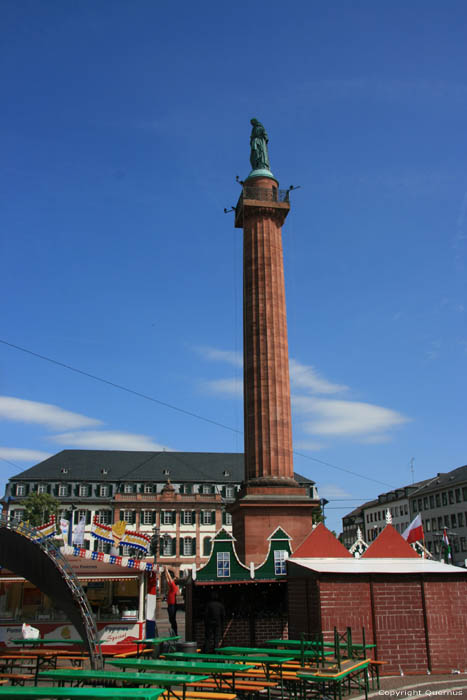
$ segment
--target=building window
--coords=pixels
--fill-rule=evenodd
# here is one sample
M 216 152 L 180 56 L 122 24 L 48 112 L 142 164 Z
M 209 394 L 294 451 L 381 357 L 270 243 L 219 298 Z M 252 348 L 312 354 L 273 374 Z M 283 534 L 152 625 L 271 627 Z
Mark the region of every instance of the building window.
M 153 512 L 148 510 L 144 510 L 146 511 L 142 511 L 142 524 L 145 525 L 149 525 L 153 524 Z
M 149 494 L 153 493 L 153 485 L 151 484 L 145 483 L 144 486 L 143 490 L 145 494 Z
M 442 504 L 444 505 L 448 505 L 447 494 L 447 492 L 443 492 L 441 496 L 442 496 Z
M 205 494 L 211 494 L 212 492 L 212 487 L 208 484 L 203 484 L 202 487 L 202 493 Z
M 124 510 L 123 513 L 123 520 L 127 522 L 129 524 L 133 524 L 134 522 L 133 510 Z
M 274 567 L 275 575 L 286 575 L 286 557 L 287 553 L 286 550 L 275 550 L 274 553 Z
M 11 513 L 10 519 L 15 520 L 21 520 L 23 519 L 24 511 L 22 510 L 12 510 Z
M 456 503 L 462 502 L 461 501 L 461 492 L 459 488 L 455 490 L 455 495 Z
M 225 494 L 226 492 L 226 498 L 234 498 L 235 496 L 235 490 L 233 486 L 227 486 L 226 489 Z
M 462 551 L 466 551 L 466 537 L 461 537 L 460 539 L 460 543 L 461 549 Z
M 211 551 L 211 538 L 206 536 L 203 540 L 203 556 L 209 556 Z
M 212 523 L 212 515 L 211 511 L 202 511 L 202 524 L 205 525 L 211 525 Z
M 449 527 L 449 517 L 450 516 L 446 515 L 444 517 L 444 527 Z
M 17 484 L 15 494 L 16 492 L 16 496 L 24 496 L 26 493 L 26 486 L 23 484 Z
M 429 500 L 430 504 L 430 508 L 434 508 L 434 496 L 432 495 L 430 495 Z
M 230 577 L 230 552 L 217 552 L 217 578 Z
M 429 532 L 431 531 L 431 522 L 428 518 L 425 523 L 426 531 Z
M 465 502 L 467 499 L 467 487 L 463 487 L 462 489 L 463 499 Z
M 192 512 L 193 511 L 182 511 L 183 519 L 183 524 L 186 525 L 190 525 L 193 523 Z
M 193 554 L 192 539 L 186 536 L 183 540 L 183 555 L 186 556 L 190 556 Z
M 43 494 L 47 492 L 47 488 L 45 484 L 39 484 L 37 488 L 37 493 L 39 494 Z
M 457 521 L 456 514 L 451 514 L 451 527 L 453 528 L 457 528 Z
M 80 485 L 79 488 L 79 492 L 78 490 L 79 497 L 87 497 L 88 495 L 88 486 L 86 485 Z
M 94 547 L 94 551 L 100 552 L 109 553 L 111 545 L 108 543 L 104 542 L 101 540 L 95 540 Z
M 438 517 L 438 530 L 441 530 L 443 527 L 443 522 L 442 517 Z
M 124 487 L 124 494 L 132 494 L 133 492 L 133 485 L 131 484 L 125 484 Z
M 439 493 L 435 495 L 436 507 L 440 507 L 441 505 L 441 498 Z
M 435 531 L 437 526 L 436 522 L 437 524 L 436 518 L 432 518 L 431 525 L 432 523 L 432 530 Z
M 99 496 L 102 497 L 108 497 L 109 493 L 109 489 L 108 485 L 101 485 L 99 489 Z
M 451 489 L 449 492 L 449 504 L 454 504 L 454 493 Z
M 231 513 L 226 512 L 225 515 L 225 524 L 227 525 L 231 525 L 232 523 L 232 517 Z
M 423 510 L 423 504 L 422 499 L 418 499 L 418 508 L 419 512 Z
M 58 494 L 59 497 L 67 497 L 68 495 L 68 486 L 64 485 L 60 485 L 59 487 Z
M 87 511 L 85 510 L 79 510 L 78 513 L 78 522 L 83 519 L 86 521 L 87 513 Z
M 428 509 L 428 497 L 424 497 L 423 501 L 424 509 Z
M 458 527 L 460 528 L 464 526 L 464 522 L 463 513 L 461 512 L 462 513 L 458 513 Z
M 173 554 L 173 550 L 172 539 L 171 537 L 166 535 L 162 539 L 162 555 L 166 557 L 168 556 L 172 556 Z
M 105 525 L 111 524 L 111 517 L 112 511 L 108 510 L 99 510 L 101 511 L 97 511 L 96 515 L 97 521 L 100 524 L 107 524 Z M 103 550 L 98 550 L 101 551 Z
M 166 525 L 170 525 L 175 524 L 175 514 L 171 511 L 162 511 L 162 524 Z

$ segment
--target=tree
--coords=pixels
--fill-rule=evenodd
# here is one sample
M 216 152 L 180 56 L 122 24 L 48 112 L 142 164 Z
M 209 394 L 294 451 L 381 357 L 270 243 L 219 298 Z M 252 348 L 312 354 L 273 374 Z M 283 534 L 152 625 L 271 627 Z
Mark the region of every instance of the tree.
M 58 519 L 58 510 L 60 506 L 60 502 L 55 498 L 49 494 L 45 493 L 33 493 L 19 503 L 24 507 L 24 521 L 29 521 L 32 526 L 38 526 L 48 521 L 52 515 L 55 515 L 57 521 Z

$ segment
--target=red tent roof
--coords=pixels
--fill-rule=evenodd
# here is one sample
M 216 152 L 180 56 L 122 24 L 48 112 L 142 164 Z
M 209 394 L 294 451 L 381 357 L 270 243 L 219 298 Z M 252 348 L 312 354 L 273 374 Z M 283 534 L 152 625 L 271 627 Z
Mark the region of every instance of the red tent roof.
M 292 558 L 321 557 L 348 557 L 353 558 L 350 553 L 339 540 L 335 537 L 331 531 L 327 529 L 323 523 L 320 523 L 306 538 L 293 553 Z
M 387 524 L 377 538 L 369 547 L 362 556 L 368 558 L 419 558 L 419 556 L 415 551 L 391 524 Z

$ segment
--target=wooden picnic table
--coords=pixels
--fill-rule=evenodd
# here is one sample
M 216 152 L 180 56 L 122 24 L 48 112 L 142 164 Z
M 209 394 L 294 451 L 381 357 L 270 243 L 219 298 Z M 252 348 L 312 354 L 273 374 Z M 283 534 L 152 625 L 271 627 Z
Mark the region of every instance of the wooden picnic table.
M 181 638 L 179 636 L 170 636 L 166 637 L 158 637 L 133 640 L 137 647 L 137 656 L 139 659 L 140 653 L 140 647 L 143 645 L 155 647 L 162 645 L 164 643 L 172 644 Z
M 210 677 L 208 675 L 202 676 L 191 674 L 133 673 L 123 673 L 119 671 L 67 670 L 56 670 L 54 671 L 47 671 L 39 673 L 39 680 L 46 679 L 57 681 L 62 685 L 66 682 L 73 683 L 81 683 L 101 681 L 103 683 L 128 683 L 136 685 L 141 684 L 152 685 L 162 688 L 167 689 L 170 695 L 180 700 L 185 700 L 186 690 L 186 686 L 200 680 L 206 680 Z M 181 686 L 183 690 L 181 694 L 174 691 L 174 686 Z
M 155 670 L 162 673 L 183 673 L 199 675 L 211 675 L 217 686 L 221 689 L 224 680 L 227 686 L 235 690 L 235 676 L 255 667 L 251 664 L 213 662 L 179 661 L 152 659 L 151 660 L 133 659 L 108 659 L 105 663 L 122 668 L 136 669 L 146 671 L 151 670 Z
M 164 689 L 160 688 L 149 688 L 145 689 L 137 688 L 124 689 L 108 688 L 85 688 L 81 687 L 67 688 L 27 686 L 23 687 L 11 686 L 2 686 L 0 689 L 0 698 L 29 700 L 31 698 L 47 698 L 53 700 L 56 698 L 65 698 L 69 699 L 78 698 L 82 700 L 98 700 L 102 698 L 117 700 L 156 700 L 164 693 Z
M 28 645 L 33 646 L 37 646 L 53 644 L 58 645 L 62 644 L 65 645 L 85 645 L 88 643 L 86 641 L 80 638 L 78 639 L 59 639 L 43 638 L 31 639 L 18 638 L 9 640 L 14 644 L 24 646 Z
M 239 654 L 249 657 L 263 654 L 272 657 L 289 657 L 289 660 L 295 660 L 301 658 L 303 656 L 307 658 L 317 660 L 317 652 L 313 650 L 309 650 L 302 653 L 300 649 L 290 648 L 292 649 L 272 649 L 265 647 L 248 647 L 232 646 L 230 647 L 220 647 L 215 651 L 219 654 L 224 654 L 228 656 Z M 323 651 L 324 656 L 332 656 L 334 651 L 327 649 Z
M 334 671 L 328 670 L 324 670 L 314 673 L 297 672 L 297 677 L 302 683 L 302 690 L 301 697 L 306 699 L 307 695 L 306 691 L 308 686 L 312 686 L 314 691 L 316 686 L 319 686 L 320 696 L 324 697 L 329 694 L 332 697 L 342 700 L 342 687 L 345 682 L 348 691 L 356 689 L 365 693 L 365 699 L 368 700 L 369 683 L 368 674 L 368 666 L 372 660 L 368 659 L 358 661 L 349 659 L 341 663 L 341 668 Z
M 202 653 L 198 654 L 178 652 L 165 654 L 166 658 L 185 660 L 208 659 L 217 663 L 230 663 L 233 661 L 245 664 L 253 664 L 256 666 L 261 666 L 264 674 L 267 680 L 271 680 L 272 674 L 277 673 L 282 695 L 283 691 L 283 685 L 282 666 L 287 663 L 294 661 L 293 657 L 281 656 L 271 656 L 267 655 L 267 650 L 265 650 L 265 654 L 261 655 L 229 655 Z M 247 677 L 251 668 L 244 673 Z

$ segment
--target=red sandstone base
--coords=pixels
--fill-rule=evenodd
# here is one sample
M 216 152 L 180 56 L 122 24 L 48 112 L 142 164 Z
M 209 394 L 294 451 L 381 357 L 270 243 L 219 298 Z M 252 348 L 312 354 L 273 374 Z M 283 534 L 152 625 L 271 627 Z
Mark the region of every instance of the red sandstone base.
M 229 509 L 232 516 L 233 534 L 236 540 L 236 550 L 242 562 L 248 565 L 252 562 L 257 565 L 262 563 L 267 556 L 269 543 L 268 538 L 279 526 L 291 537 L 291 547 L 294 551 L 310 533 L 312 529 L 312 515 L 319 507 L 319 502 L 311 500 L 306 493 L 306 489 L 300 487 L 290 488 L 283 487 L 247 486 L 239 498 Z

